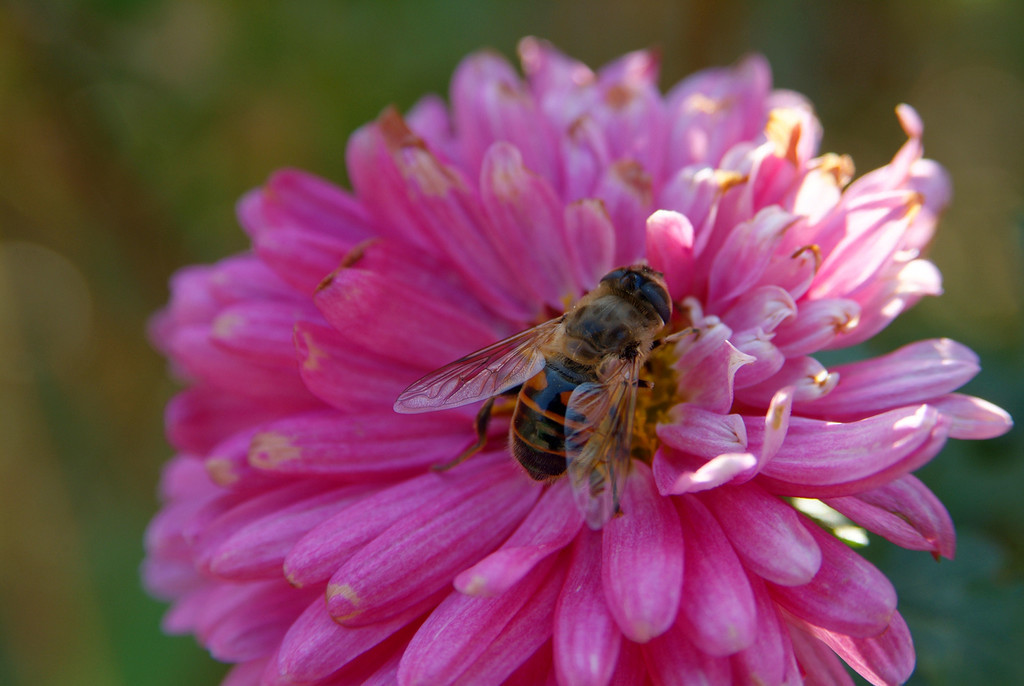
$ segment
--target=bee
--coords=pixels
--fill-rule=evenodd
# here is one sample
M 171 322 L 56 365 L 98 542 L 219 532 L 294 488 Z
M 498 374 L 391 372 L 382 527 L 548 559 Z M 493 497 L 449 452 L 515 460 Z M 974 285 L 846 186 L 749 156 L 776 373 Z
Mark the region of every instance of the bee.
M 648 355 L 661 341 L 656 337 L 671 319 L 672 302 L 662 273 L 639 264 L 612 270 L 565 314 L 512 336 L 442 367 L 410 385 L 398 398 L 393 408 L 399 413 L 419 413 L 461 406 L 479 400 L 487 399 L 477 418 L 477 442 L 444 468 L 455 465 L 484 446 L 487 423 L 496 396 L 517 394 L 509 433 L 511 452 L 534 480 L 554 480 L 567 472 L 575 499 L 590 527 L 598 530 L 619 511 L 619 499 L 630 462 L 632 427 L 638 389 L 649 386 L 638 377 Z

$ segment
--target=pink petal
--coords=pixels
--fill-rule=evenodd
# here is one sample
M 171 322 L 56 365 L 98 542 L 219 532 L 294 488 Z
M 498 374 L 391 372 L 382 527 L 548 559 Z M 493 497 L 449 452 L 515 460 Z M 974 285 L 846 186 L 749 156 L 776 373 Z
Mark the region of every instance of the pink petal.
M 701 495 L 701 500 L 718 521 L 733 547 L 747 568 L 767 580 L 784 586 L 798 586 L 808 583 L 821 568 L 821 550 L 801 522 L 799 516 L 792 507 L 766 492 L 753 482 L 742 486 L 714 489 Z
M 785 230 L 796 221 L 797 217 L 777 207 L 773 206 L 764 209 L 752 219 L 739 225 L 732 230 L 714 258 L 708 280 L 708 304 L 712 311 L 723 309 L 721 304 L 729 302 L 758 283 L 759 279 Z
M 550 123 L 542 114 L 513 68 L 501 57 L 493 53 L 482 53 L 463 60 L 452 77 L 451 96 L 454 125 L 457 129 L 463 161 L 470 173 L 480 170 L 489 147 L 496 141 L 508 141 L 521 151 L 527 167 L 547 178 L 555 178 L 555 136 Z
M 568 545 L 576 536 L 583 523 L 582 513 L 576 505 L 567 480 L 560 480 L 549 487 L 517 529 L 499 549 L 457 576 L 454 583 L 457 590 L 465 594 L 484 597 L 501 594 L 516 583 L 544 558 Z
M 304 171 L 296 169 L 282 169 L 271 175 L 263 189 L 258 194 L 260 203 L 259 214 L 255 217 L 247 212 L 248 208 L 240 208 L 242 223 L 250 233 L 259 236 L 266 232 L 285 228 L 300 227 L 304 230 L 337 237 L 352 244 L 369 237 L 372 232 L 369 223 L 369 218 L 360 202 L 349 193 L 330 182 Z M 253 220 L 258 220 L 261 225 L 253 225 Z
M 256 426 L 294 411 L 294 406 L 287 402 L 266 402 L 259 399 L 228 394 L 207 386 L 195 386 L 180 393 L 170 400 L 165 412 L 165 420 L 169 442 L 177 449 L 204 455 L 222 441 L 244 429 Z
M 348 165 L 355 189 L 380 226 L 390 228 L 388 237 L 406 241 L 432 254 L 443 249 L 444 256 L 473 287 L 473 292 L 496 307 L 504 308 L 516 318 L 528 319 L 532 309 L 520 295 L 519 280 L 508 265 L 501 260 L 486 228 L 478 198 L 462 170 L 441 161 L 410 130 L 398 114 L 392 110 L 387 112 L 374 124 L 357 131 L 350 140 L 348 150 Z
M 714 412 L 724 413 L 731 408 L 733 399 L 733 379 L 738 368 L 754 362 L 753 358 L 738 351 L 726 340 L 732 332 L 714 317 L 709 317 L 700 324 L 696 334 L 683 336 L 676 344 L 675 350 L 678 358 L 673 366 L 678 376 L 678 396 L 681 400 Z M 691 305 L 692 301 L 687 301 L 684 306 Z
M 301 292 L 309 295 L 313 294 L 321 281 L 337 268 L 356 244 L 335 237 L 300 229 L 284 228 L 260 234 L 255 240 L 256 251 L 262 261 L 268 266 L 284 281 Z
M 812 298 L 847 297 L 872 279 L 892 257 L 899 247 L 910 217 L 912 208 L 919 203 L 919 197 L 915 193 L 895 192 L 875 195 L 847 209 L 846 234 L 827 255 L 815 277 L 814 284 L 808 294 Z
M 952 520 L 942 503 L 926 486 L 913 476 L 908 474 L 884 486 L 853 496 L 828 499 L 824 502 L 848 517 L 856 523 L 905 548 L 932 551 L 933 555 L 952 559 L 955 551 L 955 534 Z
M 752 386 L 737 388 L 737 399 L 756 407 L 768 407 L 779 389 L 785 387 L 793 387 L 792 402 L 807 401 L 822 397 L 830 393 L 839 381 L 839 375 L 829 371 L 811 356 L 787 360 L 776 374 Z
M 680 168 L 698 162 L 716 167 L 726 151 L 738 142 L 755 139 L 763 129 L 767 113 L 765 102 L 771 87 L 771 71 L 764 57 L 755 55 L 746 58 L 734 67 L 709 69 L 697 73 L 685 79 L 669 91 L 667 98 L 672 123 L 668 146 L 670 168 Z
M 875 686 L 897 686 L 908 680 L 915 668 L 915 654 L 909 629 L 899 612 L 894 612 L 889 626 L 879 635 L 866 638 L 857 638 L 811 626 L 807 627 L 809 632 L 831 648 L 857 672 Z
M 757 464 L 757 457 L 750 453 L 724 453 L 705 461 L 693 456 L 662 447 L 655 455 L 652 469 L 659 492 L 663 495 L 675 495 L 712 489 L 729 482 L 739 475 L 750 472 Z
M 627 160 L 621 160 L 609 166 L 594 192 L 594 196 L 602 200 L 616 229 L 616 245 L 614 263 L 620 265 L 626 265 L 634 263 L 643 257 L 646 239 L 646 219 L 650 212 L 652 197 L 652 183 L 648 174 L 638 163 Z
M 385 274 L 373 273 L 357 267 L 338 271 L 320 287 L 315 297 L 317 306 L 348 346 L 355 351 L 372 350 L 378 355 L 426 369 L 434 369 L 495 341 L 496 337 L 491 329 L 460 306 L 461 302 L 440 302 L 432 291 L 409 291 Z M 401 321 L 407 335 L 417 336 L 418 344 L 412 347 L 406 343 L 407 339 L 393 335 L 394 321 Z
M 729 686 L 733 684 L 731 666 L 727 658 L 711 656 L 695 646 L 684 629 L 677 621 L 665 633 L 642 645 L 643 655 L 652 681 L 658 686 L 688 686 L 692 684 L 700 684 L 704 686 Z
M 688 628 L 688 632 L 695 645 L 709 655 L 720 656 L 731 655 L 750 646 L 755 639 L 757 626 L 757 611 L 754 597 L 744 568 L 718 522 L 696 496 L 682 496 L 676 500 L 684 534 L 683 538 L 687 564 L 684 576 L 679 620 Z
M 776 286 L 769 285 L 758 287 L 737 297 L 733 304 L 721 315 L 722 322 L 734 331 L 739 332 L 757 329 L 765 333 L 773 332 L 782 323 L 793 318 L 797 312 L 797 306 L 788 292 Z
M 857 325 L 861 309 L 855 301 L 840 299 L 820 299 L 800 303 L 796 317 L 780 326 L 773 341 L 787 357 L 793 357 L 818 351 L 841 339 L 847 331 Z
M 734 684 L 748 684 L 752 686 L 762 686 L 766 684 L 782 684 L 785 680 L 787 670 L 794 660 L 793 650 L 786 627 L 781 618 L 777 607 L 768 594 L 762 581 L 754 577 L 749 577 L 752 592 L 753 590 L 757 611 L 757 627 L 755 640 L 750 646 L 730 657 L 734 667 Z
M 1008 432 L 1013 426 L 1013 420 L 1005 410 L 980 398 L 953 393 L 928 402 L 951 420 L 949 436 L 953 438 L 982 440 L 1000 436 Z
M 442 473 L 430 472 L 381 490 L 322 522 L 297 542 L 285 559 L 284 570 L 289 582 L 297 586 L 321 583 L 329 579 L 343 562 L 368 543 L 402 520 L 413 519 L 433 506 L 453 507 L 480 491 L 488 480 L 498 480 L 513 477 L 507 455 L 503 453 L 493 457 L 479 456 L 456 469 Z
M 658 494 L 649 467 L 634 460 L 633 469 L 626 482 L 621 505 L 624 514 L 609 521 L 603 531 L 602 562 L 602 581 L 610 612 L 627 638 L 642 643 L 664 632 L 674 621 L 678 608 L 683 568 L 683 545 L 678 516 L 670 501 Z
M 881 357 L 837 366 L 831 371 L 840 375 L 839 383 L 827 396 L 797 405 L 802 414 L 819 417 L 838 418 L 858 418 L 896 407 L 927 401 L 957 388 L 975 376 L 979 369 L 977 356 L 967 347 L 948 339 L 933 339 L 910 344 Z
M 611 160 L 604 131 L 594 118 L 585 114 L 575 120 L 569 125 L 560 142 L 560 156 L 562 164 L 561 177 L 563 181 L 562 198 L 574 202 L 593 197 L 597 184 Z
M 842 662 L 833 651 L 824 644 L 804 631 L 795 627 L 791 624 L 789 628 L 790 636 L 800 669 L 806 676 L 806 685 L 811 686 L 854 686 L 854 682 Z
M 762 471 L 762 475 L 794 483 L 813 485 L 838 484 L 862 479 L 899 463 L 925 444 L 939 423 L 939 413 L 932 408 L 923 405 L 900 408 L 858 421 L 849 423 L 827 422 L 799 417 L 792 417 L 784 443 Z
M 743 452 L 747 446 L 747 433 L 742 417 L 737 414 L 720 414 L 692 404 L 681 404 L 672 408 L 670 415 L 671 423 L 659 424 L 656 429 L 658 438 L 670 446 L 706 459 L 726 453 Z
M 335 622 L 327 612 L 322 595 L 318 596 L 294 622 L 281 642 L 277 664 L 278 675 L 287 683 L 308 683 L 327 677 L 360 655 L 377 645 L 408 624 L 442 599 L 443 595 L 439 594 L 425 602 L 417 605 L 391 619 L 359 627 L 346 627 Z
M 360 485 L 349 485 L 299 500 L 290 506 L 273 508 L 262 504 L 258 509 L 264 514 L 247 525 L 237 520 L 230 522 L 234 532 L 222 540 L 206 555 L 199 551 L 199 559 L 211 572 L 219 577 L 237 579 L 275 578 L 281 575 L 284 558 L 298 539 L 315 526 L 349 505 L 366 492 L 367 487 Z M 259 502 L 258 498 L 248 502 Z
M 350 413 L 331 411 L 296 416 L 266 426 L 254 436 L 248 460 L 255 467 L 266 472 L 311 476 L 324 475 L 354 479 L 390 478 L 418 473 L 430 466 L 448 462 L 473 441 L 472 424 L 463 415 L 452 413 L 440 413 L 428 415 L 397 415 L 389 408 Z M 371 443 L 365 440 L 368 435 L 376 438 Z
M 554 654 L 559 683 L 569 686 L 596 686 L 609 684 L 616 666 L 623 637 L 608 608 L 601 582 L 601 534 L 585 530 L 577 539 L 569 565 L 566 580 L 556 605 L 554 625 Z
M 692 276 L 694 229 L 688 218 L 677 212 L 665 210 L 658 210 L 647 219 L 646 250 L 647 259 L 651 267 L 664 274 L 669 291 L 674 300 L 678 300 L 690 293 Z
M 327 593 L 328 610 L 336 620 L 347 625 L 362 625 L 391 617 L 450 583 L 455 574 L 480 558 L 508 536 L 530 509 L 539 494 L 536 484 L 518 470 L 493 483 L 483 484 L 480 490 L 455 503 L 440 499 L 428 504 L 413 515 L 396 522 L 342 563 L 331 579 Z
M 290 366 L 296 362 L 297 355 L 295 350 L 292 331 L 297 319 L 320 320 L 315 310 L 304 304 L 285 301 L 275 302 L 261 302 L 257 301 L 237 304 L 221 310 L 211 325 L 211 337 L 214 343 L 228 352 L 250 359 L 254 362 L 284 366 Z
M 506 593 L 488 598 L 480 598 L 453 592 L 432 612 L 411 641 L 402 659 L 399 671 L 399 683 L 405 686 L 450 684 L 482 677 L 490 671 L 492 681 L 499 681 L 510 674 L 550 636 L 555 602 L 564 577 L 564 568 L 553 560 L 546 560 Z
M 488 148 L 481 172 L 481 196 L 486 217 L 500 236 L 505 259 L 516 264 L 525 273 L 534 275 L 522 285 L 535 295 L 537 300 L 555 308 L 564 308 L 566 296 L 579 295 L 574 286 L 575 276 L 565 263 L 564 256 L 568 250 L 568 237 L 563 222 L 563 204 L 546 180 L 526 169 L 519 151 L 507 143 L 499 142 Z
M 369 353 L 355 355 L 350 345 L 331 327 L 300 322 L 295 326 L 295 343 L 300 362 L 302 380 L 311 393 L 324 402 L 336 408 L 349 411 L 372 408 L 393 408 L 394 401 L 405 387 L 423 373 L 424 367 L 413 367 Z
M 218 660 L 235 662 L 250 660 L 264 656 L 275 648 L 295 618 L 310 601 L 310 593 L 295 591 L 279 580 L 220 586 L 206 598 L 206 602 L 200 610 L 195 630 L 197 636 Z M 252 608 L 260 608 L 257 613 Z
M 574 266 L 577 282 L 582 290 L 591 290 L 603 276 L 614 268 L 615 238 L 615 229 L 602 203 L 593 199 L 584 199 L 567 206 L 565 210 L 565 222 L 569 245 L 569 255 Z
M 809 583 L 799 586 L 782 586 L 768 582 L 769 591 L 779 605 L 787 611 L 813 625 L 856 637 L 866 637 L 878 635 L 888 626 L 896 606 L 896 591 L 886 577 L 872 565 L 844 544 L 812 523 L 805 523 L 821 550 L 822 562 L 819 571 Z
M 266 399 L 278 403 L 286 401 L 296 407 L 309 406 L 316 404 L 299 377 L 295 361 L 254 361 L 247 356 L 215 345 L 206 325 L 184 327 L 178 330 L 171 344 L 171 350 L 175 360 L 186 369 L 189 375 L 223 391 L 257 399 Z

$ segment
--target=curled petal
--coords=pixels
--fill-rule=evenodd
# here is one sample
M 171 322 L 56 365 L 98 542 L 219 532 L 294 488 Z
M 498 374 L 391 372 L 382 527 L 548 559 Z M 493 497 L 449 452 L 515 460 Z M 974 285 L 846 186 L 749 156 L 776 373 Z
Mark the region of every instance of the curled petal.
M 908 474 L 884 486 L 852 496 L 828 499 L 824 502 L 863 527 L 905 548 L 931 551 L 936 557 L 940 556 L 952 559 L 955 551 L 955 535 L 952 521 L 946 509 L 934 494 L 914 476 Z
M 980 440 L 998 437 L 1008 432 L 1013 426 L 1012 418 L 1005 410 L 980 398 L 953 393 L 941 397 L 928 403 L 950 419 L 950 437 L 961 439 L 975 439 Z
M 789 431 L 780 449 L 762 470 L 764 475 L 786 481 L 810 485 L 821 485 L 851 482 L 864 478 L 899 463 L 925 444 L 939 425 L 939 412 L 927 406 L 913 406 L 894 410 L 855 422 L 847 423 L 826 422 L 796 417 L 790 419 Z
M 857 418 L 917 402 L 924 402 L 958 388 L 976 375 L 979 369 L 978 358 L 968 347 L 948 339 L 933 339 L 910 344 L 881 357 L 836 366 L 831 372 L 839 374 L 840 381 L 828 396 L 796 404 L 802 414 L 817 417 L 840 418 Z
M 857 672 L 875 686 L 896 686 L 905 682 L 913 672 L 915 665 L 915 653 L 909 630 L 905 621 L 898 612 L 894 612 L 887 628 L 880 635 L 863 638 L 850 636 L 812 626 L 807 627 L 810 633 L 832 649 Z

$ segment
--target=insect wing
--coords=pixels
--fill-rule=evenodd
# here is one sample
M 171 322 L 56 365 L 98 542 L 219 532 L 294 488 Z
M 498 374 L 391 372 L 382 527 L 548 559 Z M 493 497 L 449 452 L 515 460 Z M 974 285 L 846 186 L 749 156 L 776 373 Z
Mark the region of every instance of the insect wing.
M 575 389 L 567 405 L 566 422 L 566 443 L 567 471 L 577 504 L 591 529 L 599 529 L 619 511 L 619 500 L 629 468 L 633 419 L 636 405 L 640 364 L 638 360 L 620 362 L 604 381 L 584 383 Z
M 541 371 L 545 363 L 543 349 L 554 337 L 561 323 L 561 318 L 556 318 L 491 345 L 447 365 L 425 376 L 408 387 L 399 397 L 394 406 L 395 411 L 402 413 L 418 413 L 459 406 L 494 396 L 523 383 Z

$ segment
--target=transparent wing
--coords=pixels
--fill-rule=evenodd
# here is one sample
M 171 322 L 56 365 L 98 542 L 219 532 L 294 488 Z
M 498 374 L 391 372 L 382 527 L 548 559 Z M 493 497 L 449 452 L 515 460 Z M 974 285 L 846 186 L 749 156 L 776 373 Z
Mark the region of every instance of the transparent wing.
M 632 426 L 638 388 L 639 360 L 629 361 L 621 360 L 606 374 L 604 381 L 581 384 L 573 393 L 567 406 L 566 439 L 567 471 L 577 504 L 591 529 L 599 529 L 619 511 L 619 500 L 630 463 Z
M 418 413 L 459 406 L 497 395 L 524 382 L 541 371 L 546 361 L 542 350 L 554 337 L 561 323 L 559 317 L 498 342 L 449 364 L 425 376 L 408 387 L 399 397 L 394 406 L 395 411 L 402 413 Z

